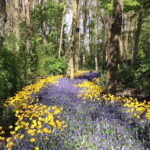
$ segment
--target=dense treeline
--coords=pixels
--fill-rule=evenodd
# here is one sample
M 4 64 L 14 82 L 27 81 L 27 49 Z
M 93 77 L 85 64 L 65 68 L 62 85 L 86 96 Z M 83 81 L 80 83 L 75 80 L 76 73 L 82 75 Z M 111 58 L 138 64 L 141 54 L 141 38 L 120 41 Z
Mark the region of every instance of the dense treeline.
M 150 9 L 150 5 L 147 0 L 135 0 L 131 2 L 127 0 L 106 0 L 74 0 L 72 1 L 62 0 L 3 0 L 0 3 L 0 12 L 1 16 L 0 21 L 0 89 L 0 99 L 2 100 L 11 96 L 19 90 L 30 83 L 34 83 L 38 78 L 42 78 L 51 75 L 61 74 L 66 75 L 72 79 L 74 78 L 74 72 L 78 72 L 79 69 L 92 70 L 98 72 L 101 70 L 105 70 L 107 63 L 107 73 L 105 78 L 107 93 L 116 94 L 116 87 L 118 82 L 124 83 L 125 88 L 134 87 L 141 90 L 149 95 L 150 91 L 149 78 L 150 67 L 149 69 L 150 41 L 150 27 L 149 29 L 150 18 L 149 13 Z M 69 20 L 72 16 L 72 23 L 68 24 L 67 20 Z

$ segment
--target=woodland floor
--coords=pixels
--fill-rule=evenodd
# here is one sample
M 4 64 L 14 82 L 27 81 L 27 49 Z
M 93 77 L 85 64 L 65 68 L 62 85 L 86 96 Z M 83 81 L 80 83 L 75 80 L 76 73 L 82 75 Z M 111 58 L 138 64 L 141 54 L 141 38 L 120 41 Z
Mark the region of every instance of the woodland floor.
M 140 102 L 144 102 L 142 101 L 146 100 L 146 102 L 150 101 L 150 96 L 148 96 L 144 94 L 140 91 L 136 90 L 135 88 L 125 89 L 121 88 L 121 85 L 118 85 L 117 90 L 117 94 L 115 95 L 119 96 L 123 96 L 124 94 L 125 97 L 129 97 L 138 98 L 136 99 Z

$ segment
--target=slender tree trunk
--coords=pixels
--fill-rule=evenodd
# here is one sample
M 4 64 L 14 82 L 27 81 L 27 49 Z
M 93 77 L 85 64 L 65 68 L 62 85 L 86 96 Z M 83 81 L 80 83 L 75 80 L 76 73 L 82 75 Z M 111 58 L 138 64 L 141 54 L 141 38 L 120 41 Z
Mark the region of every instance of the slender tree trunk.
M 95 23 L 94 31 L 95 37 L 95 53 L 94 51 L 95 55 L 95 69 L 97 73 L 98 71 L 98 51 L 97 53 L 98 49 L 98 44 L 97 40 L 98 32 L 98 12 L 97 14 L 98 9 L 96 12 Z M 97 2 L 96 6 L 97 4 L 96 9 L 98 5 L 98 4 Z
M 110 16 L 108 13 L 106 16 L 105 14 L 104 23 L 105 37 L 104 38 L 105 40 L 103 46 L 103 70 L 105 67 L 105 61 L 107 61 L 108 57 L 109 48 L 110 42 L 110 27 L 111 23 L 110 20 Z
M 62 39 L 63 35 L 64 23 L 64 19 L 66 8 L 66 0 L 64 0 L 64 6 L 62 18 L 62 23 L 61 28 L 60 41 L 59 47 L 58 58 L 62 57 L 61 56 L 61 51 Z
M 137 59 L 138 49 L 139 39 L 141 30 L 143 15 L 143 5 L 142 3 L 141 8 L 139 14 L 139 18 L 138 23 L 137 30 L 135 34 L 135 37 L 133 51 L 133 58 L 132 59 L 133 63 L 135 63 Z
M 124 44 L 124 59 L 127 60 L 127 56 L 128 46 L 128 39 L 129 35 L 128 37 L 129 33 L 129 28 L 130 22 L 129 18 L 130 16 L 130 12 L 127 13 L 126 26 L 126 30 Z
M 84 46 L 83 59 L 83 70 L 85 67 L 85 58 L 86 48 L 87 36 L 86 32 L 87 26 L 87 15 L 86 11 L 87 7 L 87 1 L 86 0 L 82 1 L 84 2 L 83 7 L 84 8 L 83 13 L 83 23 L 84 37 Z
M 79 58 L 80 44 L 80 39 L 79 41 L 80 33 L 80 0 L 77 0 L 77 21 L 76 36 L 75 37 L 76 43 L 75 58 L 75 72 L 78 72 L 79 68 Z
M 17 51 L 19 51 L 19 47 L 18 43 L 20 39 L 19 25 L 19 1 L 18 0 L 14 0 L 14 21 L 15 19 L 14 23 L 15 29 L 15 34 L 17 41 L 15 42 L 16 50 Z
M 123 5 L 123 0 L 114 0 L 113 11 L 113 21 L 111 30 L 110 47 L 109 55 L 108 60 L 108 68 L 106 80 L 106 92 L 107 94 L 111 94 L 116 95 L 117 76 L 117 68 L 118 64 L 119 52 L 120 47 L 119 46 L 119 42 L 121 34 L 121 25 L 122 21 Z
M 119 44 L 120 49 L 119 47 L 120 51 L 119 54 L 120 52 L 120 60 L 122 63 L 123 59 L 123 43 L 121 38 L 120 36 L 119 43 Z
M 0 52 L 1 54 L 1 49 L 3 44 L 4 34 L 4 30 L 7 17 L 6 8 L 6 4 L 5 0 L 1 0 L 0 3 Z
M 30 8 L 29 0 L 25 0 L 25 10 L 26 24 L 26 51 L 29 52 L 30 48 L 30 36 L 31 32 L 30 27 L 30 17 L 29 6 Z
M 41 0 L 41 4 L 42 16 L 42 38 L 43 40 L 42 41 L 44 46 L 47 42 L 46 37 L 46 27 L 45 16 L 45 12 L 44 8 L 45 10 L 44 5 L 44 0 Z
M 68 78 L 69 76 L 71 81 L 72 80 L 74 79 L 74 67 L 73 58 L 73 54 L 76 48 L 75 33 L 76 35 L 77 20 L 76 16 L 77 8 L 77 0 L 74 0 L 73 3 L 73 23 L 72 38 L 71 47 L 70 54 L 70 58 L 68 66 L 67 74 Z

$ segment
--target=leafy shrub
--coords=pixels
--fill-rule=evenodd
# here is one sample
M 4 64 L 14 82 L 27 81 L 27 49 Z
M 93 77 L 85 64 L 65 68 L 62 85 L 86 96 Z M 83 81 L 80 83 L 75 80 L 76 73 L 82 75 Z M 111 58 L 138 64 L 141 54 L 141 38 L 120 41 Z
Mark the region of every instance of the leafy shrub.
M 43 77 L 47 76 L 48 75 L 62 75 L 66 74 L 67 66 L 67 61 L 64 61 L 63 58 L 57 58 L 45 56 L 40 62 L 40 64 L 38 74 Z
M 150 95 L 150 61 L 149 57 L 145 57 L 147 58 L 139 59 L 138 59 L 136 64 L 135 65 L 134 69 L 135 73 L 134 84 L 136 88 L 136 89 L 141 90 L 145 93 L 145 94 Z
M 4 122 L 9 124 L 10 125 L 15 126 L 15 122 L 16 123 L 18 119 L 15 115 L 15 111 L 14 110 L 10 108 L 6 108 L 4 111 L 3 116 L 3 120 Z
M 125 89 L 132 86 L 133 85 L 134 75 L 133 71 L 132 70 L 131 65 L 130 67 L 127 63 L 123 63 L 118 65 L 118 69 L 117 78 L 118 82 L 122 82 L 120 83 L 125 85 L 124 86 Z

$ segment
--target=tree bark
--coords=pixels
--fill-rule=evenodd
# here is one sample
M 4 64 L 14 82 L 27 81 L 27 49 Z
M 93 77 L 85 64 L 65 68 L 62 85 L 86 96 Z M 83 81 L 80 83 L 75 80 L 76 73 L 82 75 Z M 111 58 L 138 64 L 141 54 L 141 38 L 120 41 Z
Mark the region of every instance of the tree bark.
M 19 47 L 18 43 L 20 39 L 19 25 L 19 7 L 20 9 L 19 5 L 19 1 L 18 0 L 14 0 L 14 20 L 15 20 L 14 24 L 15 30 L 15 34 L 17 41 L 15 42 L 16 50 L 17 51 L 19 51 Z
M 97 12 L 98 10 L 96 10 L 95 25 L 94 27 L 95 41 L 95 53 L 94 51 L 95 57 L 95 69 L 97 73 L 98 71 L 98 44 L 97 40 L 98 32 L 98 13 Z M 98 2 L 96 2 L 96 9 L 97 9 L 98 5 Z
M 46 37 L 46 27 L 45 16 L 45 12 L 44 8 L 45 10 L 44 5 L 44 0 L 41 0 L 41 4 L 42 16 L 42 41 L 44 46 L 47 42 Z
M 130 22 L 129 18 L 130 16 L 130 12 L 128 12 L 126 18 L 126 30 L 124 44 L 124 59 L 127 60 L 127 56 L 128 46 L 128 39 L 129 35 L 128 37 L 129 33 L 129 28 Z
M 64 6 L 62 18 L 62 23 L 61 28 L 60 41 L 59 47 L 58 58 L 62 57 L 61 56 L 61 52 L 62 40 L 63 35 L 64 23 L 64 19 L 66 8 L 66 0 L 64 0 Z
M 120 61 L 123 62 L 123 43 L 120 35 L 119 44 L 120 49 L 119 47 L 120 50 L 119 52 L 120 54 Z
M 73 54 L 76 48 L 76 43 L 75 38 L 77 23 L 76 13 L 77 7 L 77 0 L 74 0 L 73 3 L 73 22 L 72 37 L 71 47 L 70 54 L 70 58 L 68 66 L 67 74 L 68 78 L 69 76 L 71 81 L 72 80 L 74 79 L 74 67 L 73 58 Z
M 141 29 L 143 17 L 143 4 L 141 4 L 141 8 L 139 12 L 139 18 L 138 23 L 137 30 L 135 34 L 135 37 L 133 51 L 133 55 L 132 59 L 133 63 L 135 63 L 137 59 L 138 49 L 139 40 Z
M 87 6 L 87 1 L 85 0 L 83 1 L 84 5 L 83 3 L 83 10 L 84 8 L 83 13 L 83 24 L 84 38 L 84 46 L 83 59 L 83 70 L 85 67 L 85 57 L 86 49 L 87 45 L 86 47 L 87 37 L 86 31 L 87 27 L 87 10 L 86 12 Z
M 1 50 L 3 43 L 4 37 L 4 33 L 5 25 L 7 18 L 6 8 L 6 4 L 5 0 L 1 0 L 0 3 L 0 52 L 1 54 Z
M 105 62 L 107 61 L 108 57 L 109 48 L 110 42 L 110 28 L 111 24 L 110 19 L 110 15 L 108 14 L 106 14 L 104 18 L 104 24 L 105 36 L 104 41 L 105 39 L 103 47 L 103 67 L 102 67 L 104 70 L 105 66 Z
M 77 23 L 76 34 L 75 39 L 76 37 L 75 41 L 76 39 L 76 43 L 75 58 L 75 72 L 78 72 L 79 68 L 79 58 L 80 44 L 80 0 L 77 0 Z
M 118 64 L 119 52 L 120 47 L 119 46 L 119 42 L 121 34 L 121 25 L 122 21 L 123 5 L 123 0 L 114 0 L 113 11 L 113 21 L 111 30 L 110 47 L 108 59 L 108 68 L 106 80 L 106 92 L 107 94 L 111 94 L 116 95 L 117 76 L 117 68 Z
M 30 48 L 30 36 L 31 32 L 30 27 L 30 17 L 29 6 L 30 8 L 29 0 L 25 0 L 25 10 L 26 24 L 26 51 L 29 52 Z

